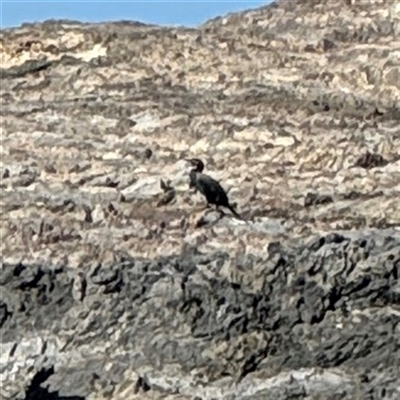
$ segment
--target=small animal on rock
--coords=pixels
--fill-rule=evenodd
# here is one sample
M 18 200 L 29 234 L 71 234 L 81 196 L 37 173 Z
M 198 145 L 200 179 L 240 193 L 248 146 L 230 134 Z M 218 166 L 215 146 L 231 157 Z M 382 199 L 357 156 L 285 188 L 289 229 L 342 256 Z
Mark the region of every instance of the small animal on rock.
M 203 173 L 204 168 L 204 164 L 201 160 L 196 158 L 186 159 L 184 161 L 188 161 L 193 167 L 189 174 L 190 180 L 189 187 L 191 188 L 195 187 L 202 194 L 206 197 L 207 203 L 207 208 L 212 204 L 214 204 L 218 210 L 219 205 L 220 206 L 228 208 L 238 219 L 243 219 L 230 204 L 225 190 L 221 187 L 220 183 L 209 176 Z

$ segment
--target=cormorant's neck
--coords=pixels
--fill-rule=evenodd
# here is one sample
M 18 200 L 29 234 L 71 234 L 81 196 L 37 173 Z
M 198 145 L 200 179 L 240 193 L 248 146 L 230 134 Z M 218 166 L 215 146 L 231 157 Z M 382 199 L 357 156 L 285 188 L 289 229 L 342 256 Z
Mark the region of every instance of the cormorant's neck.
M 195 170 L 200 173 L 204 170 L 204 165 L 199 163 L 196 167 Z

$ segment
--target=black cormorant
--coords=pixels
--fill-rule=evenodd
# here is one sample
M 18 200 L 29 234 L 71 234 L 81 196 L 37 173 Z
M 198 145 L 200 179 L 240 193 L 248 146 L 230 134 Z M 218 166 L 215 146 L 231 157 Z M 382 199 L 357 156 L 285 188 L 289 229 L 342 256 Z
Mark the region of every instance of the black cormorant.
M 195 187 L 199 191 L 206 197 L 208 207 L 212 204 L 216 205 L 217 210 L 219 206 L 228 208 L 237 218 L 242 219 L 242 218 L 235 210 L 230 204 L 226 193 L 219 183 L 219 182 L 207 175 L 202 173 L 204 169 L 204 164 L 201 160 L 196 158 L 190 159 L 184 159 L 189 162 L 190 162 L 193 168 L 190 172 L 190 180 L 189 187 L 191 188 Z

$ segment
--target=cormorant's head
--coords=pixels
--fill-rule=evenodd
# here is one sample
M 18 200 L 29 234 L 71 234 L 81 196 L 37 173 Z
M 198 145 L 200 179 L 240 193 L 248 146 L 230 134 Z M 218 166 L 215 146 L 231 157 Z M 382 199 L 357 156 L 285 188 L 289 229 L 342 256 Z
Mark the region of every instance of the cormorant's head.
M 185 159 L 185 161 L 189 162 L 194 168 L 197 172 L 202 172 L 204 168 L 204 164 L 200 159 L 196 158 L 191 158 L 193 159 Z

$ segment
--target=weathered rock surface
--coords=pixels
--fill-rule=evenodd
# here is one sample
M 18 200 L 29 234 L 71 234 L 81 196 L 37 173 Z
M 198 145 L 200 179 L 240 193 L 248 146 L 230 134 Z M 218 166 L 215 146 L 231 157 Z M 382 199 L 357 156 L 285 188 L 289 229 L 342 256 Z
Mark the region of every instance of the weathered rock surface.
M 284 1 L 270 6 L 209 21 L 197 29 L 167 28 L 126 22 L 90 25 L 66 21 L 50 21 L 2 31 L 2 141 L 1 145 L 2 257 L 0 302 L 2 399 L 400 399 L 400 150 L 400 9 L 393 1 L 314 1 Z M 203 199 L 188 191 L 187 166 L 182 159 L 190 155 L 205 159 L 207 172 L 221 181 L 246 222 L 203 210 Z

